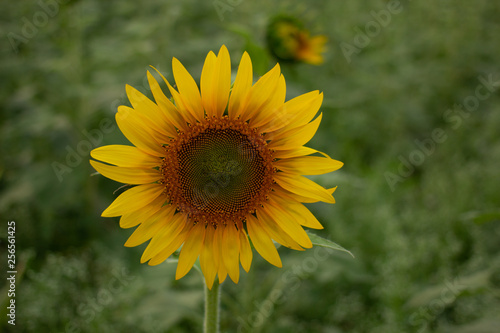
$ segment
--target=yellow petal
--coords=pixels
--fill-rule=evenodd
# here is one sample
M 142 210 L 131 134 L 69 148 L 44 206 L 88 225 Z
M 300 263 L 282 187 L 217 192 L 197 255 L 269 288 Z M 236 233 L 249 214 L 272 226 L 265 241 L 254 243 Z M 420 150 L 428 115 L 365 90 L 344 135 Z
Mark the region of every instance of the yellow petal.
M 194 118 L 185 109 L 180 109 L 173 104 L 163 93 L 160 88 L 161 94 L 154 95 L 159 106 L 163 106 L 169 118 L 174 125 L 176 127 L 183 130 L 187 129 L 187 122 L 194 123 Z M 180 96 L 177 91 L 173 88 L 165 77 L 155 67 L 151 66 L 162 78 L 170 91 L 174 100 L 180 102 Z M 163 94 L 164 98 L 160 95 Z
M 316 229 L 323 229 L 323 227 L 313 214 L 302 204 L 290 195 L 290 193 L 282 189 L 276 188 L 274 192 L 271 192 L 270 196 L 270 200 L 274 200 L 286 210 L 292 214 L 297 222 L 306 227 Z
M 195 81 L 178 59 L 173 58 L 172 65 L 173 74 L 178 88 L 181 99 L 189 112 L 194 116 L 194 118 L 200 122 L 202 122 L 204 117 L 204 111 L 201 98 L 199 89 Z
M 259 220 L 252 215 L 248 215 L 247 218 L 247 223 L 246 223 L 249 236 L 257 252 L 266 260 L 272 264 L 278 267 L 282 267 L 282 263 L 279 255 L 274 244 L 269 236 L 262 226 Z
M 165 142 L 159 142 L 161 139 L 146 123 L 143 117 L 132 109 L 124 106 L 120 106 L 115 116 L 118 126 L 127 139 L 138 148 L 147 153 L 156 156 L 164 156 L 164 151 L 161 144 L 168 142 L 168 138 L 165 137 Z
M 167 120 L 163 113 L 156 104 L 139 91 L 131 86 L 126 84 L 126 92 L 134 110 L 144 116 L 150 120 L 149 126 L 154 129 L 158 132 L 164 135 L 171 137 L 175 137 L 177 134 L 174 127 Z
M 155 142 L 162 143 L 168 142 L 171 137 L 177 136 L 177 133 L 172 125 L 166 124 L 163 126 L 159 126 L 156 120 L 151 120 L 148 116 L 133 108 L 124 105 L 118 106 L 118 112 L 120 112 L 122 116 L 123 120 L 133 125 L 138 124 L 153 137 Z M 159 112 L 158 108 L 155 103 L 150 102 L 156 106 L 156 110 Z M 145 95 L 143 99 L 147 99 Z M 128 86 L 129 87 L 133 89 L 132 87 Z M 137 91 L 137 93 L 141 93 Z
M 173 241 L 151 259 L 148 263 L 148 265 L 154 266 L 159 264 L 163 262 L 177 250 L 184 242 L 189 232 L 192 228 L 192 225 L 185 223 L 183 229 L 179 235 L 173 239 Z
M 116 165 L 122 167 L 129 167 L 152 168 L 161 165 L 161 161 L 158 157 L 150 155 L 133 146 L 119 145 L 109 145 L 97 148 L 91 151 L 91 156 L 95 159 L 105 163 Z
M 257 216 L 263 227 L 270 236 L 274 240 L 284 246 L 292 249 L 300 251 L 304 251 L 304 249 L 273 220 L 269 215 L 264 212 L 262 208 L 257 209 Z
M 166 97 L 161 88 L 159 84 L 150 72 L 148 70 L 147 74 L 149 85 L 159 109 L 163 113 L 163 117 L 165 117 L 167 122 L 172 125 L 181 130 L 186 130 L 186 123 L 184 119 L 180 114 L 174 104 Z M 160 74 L 165 81 L 167 80 Z
M 207 55 L 203 67 L 200 82 L 200 86 L 202 102 L 206 113 L 209 118 L 216 116 L 215 94 L 213 85 L 215 80 L 214 79 L 216 75 L 216 67 L 217 57 L 211 50 Z
M 215 104 L 216 106 L 216 116 L 220 118 L 223 115 L 227 105 L 231 87 L 231 65 L 230 56 L 228 50 L 224 44 L 220 49 L 217 58 L 217 62 L 216 73 L 218 73 L 218 77 L 217 82 L 214 86 L 218 87 L 215 92 L 216 94 Z
M 280 80 L 281 75 L 279 63 L 276 66 L 258 80 L 251 88 L 247 96 L 245 101 L 245 105 L 244 109 L 241 114 L 241 118 L 245 121 L 253 117 L 256 113 L 260 111 L 263 106 L 271 99 L 273 95 L 276 90 Z
M 215 229 L 210 223 L 207 227 L 204 244 L 200 254 L 200 264 L 206 283 L 207 287 L 211 290 L 217 273 L 217 267 L 215 261 L 215 257 L 219 258 L 218 257 L 219 253 L 214 253 L 213 240 L 215 233 Z
M 267 205 L 265 203 L 261 213 L 267 215 L 268 220 L 272 219 L 276 223 L 278 224 L 280 228 L 299 244 L 301 246 L 305 248 L 311 248 L 312 244 L 309 238 L 306 233 L 300 225 L 295 221 L 295 217 L 281 207 L 281 206 L 270 201 Z
M 314 203 L 322 200 L 317 199 L 309 197 L 302 196 L 295 193 L 293 193 L 289 191 L 287 191 L 287 194 L 295 200 L 302 203 Z M 325 189 L 326 190 L 328 194 L 332 195 L 333 193 L 337 188 L 338 187 L 333 187 L 335 188 Z M 284 190 L 282 187 L 281 190 Z
M 286 86 L 284 76 L 280 75 L 276 86 L 274 90 L 269 98 L 265 103 L 261 105 L 259 109 L 255 109 L 251 116 L 250 121 L 250 125 L 253 127 L 260 127 L 270 122 L 274 122 L 277 117 L 277 113 L 281 110 L 284 105 L 286 94 Z
M 220 117 L 222 116 L 226 107 L 227 106 L 231 83 L 231 66 L 229 53 L 224 44 L 221 48 L 217 57 L 211 52 L 207 56 L 202 72 L 201 85 L 202 101 L 208 116 L 211 117 L 215 116 Z
M 147 261 L 153 257 L 165 248 L 171 243 L 175 241 L 174 240 L 185 227 L 186 219 L 184 214 L 175 214 L 175 208 L 171 209 L 167 206 L 161 213 L 160 220 L 165 221 L 164 227 L 155 235 L 154 235 L 152 239 L 145 250 L 141 258 L 141 264 Z
M 295 116 L 287 126 L 283 129 L 284 131 L 308 124 L 314 117 L 317 113 L 321 106 L 323 101 L 323 93 L 319 93 L 319 91 L 314 91 L 311 99 L 306 101 L 302 100 L 292 107 L 291 105 L 288 110 Z
M 94 169 L 104 176 L 118 182 L 135 185 L 146 184 L 152 183 L 158 181 L 161 177 L 160 171 L 153 169 L 132 168 L 118 167 L 104 164 L 96 161 L 90 160 L 90 164 L 94 167 Z
M 199 223 L 193 227 L 189 233 L 183 246 L 180 254 L 176 272 L 176 279 L 179 279 L 186 275 L 191 269 L 199 255 L 204 242 L 205 232 L 205 226 L 203 223 Z
M 160 220 L 160 214 L 156 214 L 158 215 L 154 215 L 147 220 L 141 223 L 139 226 L 128 239 L 125 244 L 126 247 L 134 247 L 139 245 L 147 241 L 153 237 L 160 229 L 164 227 L 165 221 Z
M 318 128 L 322 118 L 322 114 L 320 114 L 315 120 L 310 123 L 297 128 L 292 129 L 279 134 L 275 136 L 265 137 L 272 140 L 269 145 L 269 149 L 280 150 L 286 150 L 300 147 L 307 143 L 315 134 Z
M 303 146 L 288 150 L 279 150 L 274 152 L 273 155 L 274 158 L 281 159 L 295 157 L 309 155 L 310 155 L 319 151 L 316 150 L 308 147 Z
M 224 229 L 222 243 L 223 258 L 224 263 L 230 277 L 234 283 L 238 283 L 239 279 L 239 238 L 238 231 L 233 223 L 228 223 Z
M 343 166 L 342 162 L 328 158 L 323 157 L 307 156 L 297 157 L 278 160 L 274 164 L 277 168 L 285 172 L 298 174 L 305 175 L 315 175 L 327 173 L 332 172 L 339 169 Z
M 313 199 L 329 203 L 336 203 L 333 197 L 327 190 L 311 180 L 303 176 L 297 175 L 290 175 L 284 172 L 278 172 L 274 174 L 274 179 L 280 186 L 289 191 L 297 194 L 304 197 Z
M 145 185 L 140 185 L 127 190 L 119 195 L 107 209 L 103 212 L 101 216 L 108 217 L 120 216 L 134 211 L 144 207 L 151 203 L 155 199 L 164 191 L 164 186 L 159 184 L 149 184 Z
M 244 229 L 241 228 L 239 231 L 240 247 L 240 258 L 241 264 L 244 269 L 247 273 L 250 269 L 253 256 L 252 250 L 249 242 L 248 237 Z
M 316 115 L 322 103 L 323 98 L 323 94 L 316 90 L 296 97 L 286 102 L 282 107 L 282 108 L 275 113 L 275 118 L 270 122 L 262 127 L 262 132 L 272 132 L 277 130 L 284 131 L 304 125 L 310 122 L 312 118 Z
M 222 227 L 218 227 L 215 231 L 213 240 L 213 244 L 214 258 L 216 262 L 218 273 L 219 283 L 221 283 L 226 279 L 227 275 L 227 270 L 224 263 L 223 257 L 224 253 L 222 252 L 222 248 L 223 234 L 224 228 Z
M 119 223 L 120 227 L 124 229 L 134 227 L 148 219 L 161 209 L 164 205 L 167 200 L 166 196 L 161 195 L 151 202 L 148 206 L 138 210 L 122 215 Z
M 228 110 L 229 118 L 232 119 L 236 119 L 241 113 L 245 105 L 244 103 L 247 95 L 249 92 L 253 82 L 253 72 L 251 60 L 247 52 L 244 52 L 241 59 L 238 70 L 229 100 Z

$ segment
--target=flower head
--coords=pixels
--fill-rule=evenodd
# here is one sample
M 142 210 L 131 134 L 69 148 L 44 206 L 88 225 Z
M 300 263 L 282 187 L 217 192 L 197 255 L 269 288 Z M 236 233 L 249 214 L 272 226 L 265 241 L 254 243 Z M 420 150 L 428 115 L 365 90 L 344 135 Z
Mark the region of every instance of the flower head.
M 267 29 L 267 41 L 268 47 L 271 52 L 278 60 L 286 62 L 303 62 L 315 65 L 319 65 L 323 63 L 323 58 L 322 54 L 324 53 L 327 40 L 326 36 L 320 35 L 311 37 L 309 31 L 304 28 L 301 22 L 295 18 L 287 16 L 279 16 L 272 20 Z
M 281 267 L 281 261 L 272 240 L 292 249 L 301 250 L 312 247 L 311 241 L 302 227 L 321 229 L 323 227 L 302 203 L 320 201 L 335 203 L 332 194 L 335 189 L 326 189 L 303 176 L 331 172 L 341 167 L 342 163 L 325 156 L 308 156 L 318 151 L 303 146 L 314 136 L 321 120 L 321 114 L 313 120 L 322 102 L 323 94 L 316 90 L 285 102 L 285 81 L 278 64 L 253 85 L 252 63 L 246 51 L 242 56 L 234 84 L 231 89 L 231 62 L 226 46 L 222 46 L 217 56 L 212 52 L 208 53 L 201 75 L 200 90 L 192 77 L 177 59 L 173 58 L 173 72 L 177 90 L 162 76 L 172 96 L 173 102 L 164 94 L 155 78 L 148 72 L 148 78 L 154 102 L 127 84 L 126 89 L 132 107 L 120 106 L 116 115 L 118 127 L 134 146 L 118 145 L 105 146 L 93 150 L 91 164 L 101 174 L 116 181 L 134 186 L 119 195 L 101 215 L 107 217 L 120 216 L 120 227 L 125 228 L 138 227 L 126 242 L 125 246 L 136 246 L 150 240 L 140 260 L 153 265 L 160 264 L 182 246 L 176 272 L 177 280 L 188 273 L 198 257 L 208 288 L 212 287 L 216 274 L 222 283 L 228 274 L 234 282 L 238 283 L 240 262 L 247 273 L 251 266 L 252 254 L 249 238 L 259 254 L 272 264 Z

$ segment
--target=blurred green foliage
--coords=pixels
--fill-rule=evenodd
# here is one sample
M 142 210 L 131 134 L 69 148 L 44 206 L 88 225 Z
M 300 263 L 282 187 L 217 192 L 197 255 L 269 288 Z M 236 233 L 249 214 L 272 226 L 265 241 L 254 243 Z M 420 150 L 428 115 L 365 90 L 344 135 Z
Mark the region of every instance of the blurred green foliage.
M 325 186 L 338 185 L 335 205 L 319 204 L 308 205 L 326 227 L 318 233 L 352 250 L 355 260 L 344 253 L 280 250 L 284 268 L 274 268 L 256 254 L 251 271 L 236 285 L 229 281 L 223 285 L 221 326 L 228 332 L 495 332 L 500 323 L 500 221 L 499 217 L 500 103 L 498 87 L 469 111 L 459 113 L 454 105 L 473 102 L 482 78 L 500 81 L 499 3 L 494 1 L 401 1 L 395 13 L 388 10 L 395 2 L 359 0 L 345 1 L 151 1 L 147 2 L 99 1 L 35 1 L 2 1 L 1 21 L 0 158 L 0 251 L 3 268 L 6 260 L 7 221 L 16 220 L 18 279 L 16 288 L 17 316 L 15 329 L 6 323 L 5 308 L 2 304 L 2 331 L 24 332 L 189 332 L 201 330 L 203 307 L 201 280 L 195 271 L 180 281 L 173 280 L 175 265 L 165 264 L 155 267 L 138 264 L 143 247 L 128 249 L 122 247 L 131 230 L 120 230 L 116 219 L 101 219 L 100 214 L 113 199 L 117 183 L 91 173 L 88 149 L 107 144 L 128 143 L 113 123 L 117 105 L 127 104 L 124 87 L 128 83 L 147 93 L 146 71 L 151 64 L 171 79 L 171 57 L 176 56 L 198 80 L 206 53 L 227 44 L 235 68 L 245 47 L 249 48 L 259 68 L 270 68 L 273 62 L 263 48 L 266 25 L 272 16 L 282 13 L 299 17 L 313 34 L 327 34 L 329 43 L 324 65 L 317 67 L 306 65 L 282 66 L 287 82 L 287 99 L 317 88 L 324 92 L 323 119 L 318 135 L 308 144 L 346 163 L 341 171 L 315 178 Z M 446 140 L 429 143 L 436 128 L 445 132 Z M 6 302 L 6 285 L 2 282 L 0 303 Z M 346 46 L 357 51 L 345 57 Z M 427 143 L 427 152 L 415 141 Z M 401 160 L 416 162 L 405 166 Z M 392 174 L 397 181 L 387 181 Z

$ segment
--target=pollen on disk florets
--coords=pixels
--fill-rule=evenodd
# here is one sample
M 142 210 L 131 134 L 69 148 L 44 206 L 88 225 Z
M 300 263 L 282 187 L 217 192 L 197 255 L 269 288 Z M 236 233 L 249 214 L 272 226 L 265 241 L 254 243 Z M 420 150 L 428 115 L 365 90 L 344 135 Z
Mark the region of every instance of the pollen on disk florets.
M 243 121 L 238 119 L 230 119 L 226 116 L 220 118 L 206 118 L 203 123 L 198 123 L 189 127 L 187 131 L 182 132 L 165 147 L 166 153 L 161 168 L 165 190 L 172 204 L 177 206 L 178 210 L 187 214 L 194 223 L 199 222 L 217 225 L 231 222 L 235 223 L 244 220 L 247 215 L 253 213 L 258 206 L 265 201 L 273 183 L 273 177 L 274 169 L 272 163 L 273 157 L 262 135 Z

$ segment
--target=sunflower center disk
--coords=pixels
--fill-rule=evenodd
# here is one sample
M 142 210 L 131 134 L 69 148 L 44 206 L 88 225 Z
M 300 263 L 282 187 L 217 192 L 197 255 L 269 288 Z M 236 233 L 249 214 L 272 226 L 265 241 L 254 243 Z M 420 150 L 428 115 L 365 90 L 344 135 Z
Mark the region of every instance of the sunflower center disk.
M 172 159 L 166 159 L 162 169 L 172 203 L 177 205 L 180 210 L 185 212 L 195 221 L 216 224 L 231 221 L 242 220 L 248 213 L 252 212 L 265 197 L 271 186 L 273 170 L 271 153 L 265 146 L 265 141 L 257 134 L 248 129 L 245 123 L 224 118 L 211 121 L 203 125 L 195 125 L 191 132 L 181 136 L 168 150 Z

